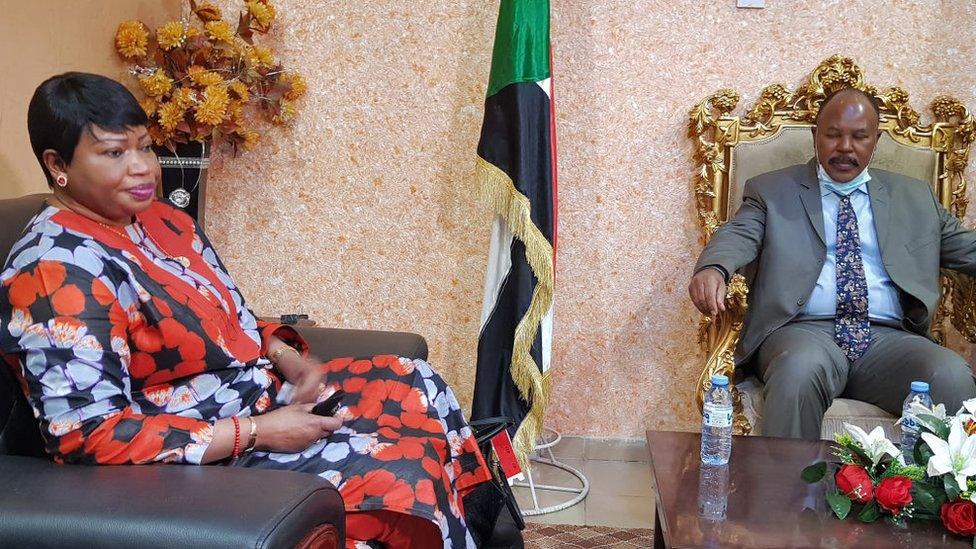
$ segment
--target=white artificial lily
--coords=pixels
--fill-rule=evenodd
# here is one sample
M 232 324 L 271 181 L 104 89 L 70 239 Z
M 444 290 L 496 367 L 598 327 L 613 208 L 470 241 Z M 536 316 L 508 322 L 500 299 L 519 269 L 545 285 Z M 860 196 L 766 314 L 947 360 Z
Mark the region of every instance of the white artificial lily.
M 961 407 L 957 414 L 958 415 L 966 414 L 970 416 L 976 416 L 976 398 L 970 399 L 963 402 Z
M 930 433 L 922 433 L 921 436 L 933 452 L 933 456 L 928 460 L 927 473 L 930 477 L 937 477 L 948 473 L 952 474 L 961 490 L 966 491 L 967 479 L 972 476 L 976 476 L 976 435 L 967 435 L 962 422 L 959 418 L 953 418 L 950 424 L 950 430 L 947 442 Z
M 845 427 L 857 443 L 859 443 L 868 457 L 871 461 L 873 466 L 877 466 L 884 456 L 888 455 L 897 460 L 903 460 L 901 454 L 892 442 L 886 438 L 883 427 L 879 426 L 875 427 L 869 434 L 859 427 L 851 424 L 845 423 Z
M 916 417 L 923 414 L 931 415 L 943 421 L 947 419 L 946 409 L 944 404 L 937 404 L 930 408 L 915 400 L 909 404 L 910 413 Z M 905 419 L 904 416 L 895 423 L 898 425 L 902 425 Z M 973 399 L 974 405 L 976 405 L 976 399 Z
M 941 420 L 945 420 L 947 417 L 945 404 L 937 404 L 930 408 L 918 402 L 914 402 L 910 405 L 913 411 L 916 415 L 923 414 L 931 415 Z

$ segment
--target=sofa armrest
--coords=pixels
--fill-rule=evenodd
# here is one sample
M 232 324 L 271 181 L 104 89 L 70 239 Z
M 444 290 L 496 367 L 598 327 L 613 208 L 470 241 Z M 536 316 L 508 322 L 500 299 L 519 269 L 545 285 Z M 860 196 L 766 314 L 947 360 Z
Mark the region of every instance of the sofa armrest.
M 375 355 L 390 354 L 410 358 L 427 359 L 428 353 L 427 343 L 421 335 L 403 332 L 343 329 L 303 326 L 294 327 L 305 338 L 312 354 L 325 361 L 340 357 L 370 357 Z
M 311 536 L 321 546 L 344 546 L 344 506 L 338 491 L 325 479 L 306 473 L 236 467 L 169 465 L 135 466 L 101 466 L 59 465 L 45 459 L 0 455 L 0 539 L 5 547 L 168 547 L 257 548 L 308 546 Z

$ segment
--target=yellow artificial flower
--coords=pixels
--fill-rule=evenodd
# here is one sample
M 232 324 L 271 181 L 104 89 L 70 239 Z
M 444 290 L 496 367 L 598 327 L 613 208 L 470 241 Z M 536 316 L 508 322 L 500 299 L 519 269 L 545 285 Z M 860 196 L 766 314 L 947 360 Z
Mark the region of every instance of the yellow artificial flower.
M 183 46 L 187 37 L 186 28 L 181 21 L 172 21 L 157 29 L 156 34 L 156 40 L 162 50 L 167 51 Z
M 178 103 L 171 101 L 161 105 L 158 110 L 158 115 L 159 125 L 167 132 L 171 132 L 183 121 L 185 113 L 185 109 L 181 108 Z
M 206 87 L 222 83 L 223 81 L 222 77 L 218 74 L 214 72 L 206 70 L 205 68 L 198 65 L 193 65 L 188 70 L 188 75 L 194 83 L 203 87 Z
M 286 124 L 292 120 L 297 114 L 297 109 L 294 104 L 287 100 L 281 100 L 279 111 L 273 116 L 272 121 L 277 124 Z
M 258 132 L 251 130 L 239 130 L 239 134 L 243 136 L 244 138 L 243 146 L 245 150 L 253 150 L 256 146 L 261 136 Z
M 207 34 L 211 41 L 216 42 L 223 42 L 228 44 L 232 44 L 234 40 L 234 32 L 227 21 L 220 20 L 218 21 L 210 21 L 205 24 L 205 29 Z
M 269 26 L 276 16 L 276 10 L 269 2 L 265 1 L 251 0 L 246 3 L 247 9 L 259 26 L 266 29 Z
M 158 104 L 156 100 L 150 97 L 146 97 L 139 101 L 141 107 L 148 117 L 152 117 L 156 112 L 158 108 Z
M 135 21 L 125 21 L 119 25 L 115 38 L 116 51 L 123 57 L 127 59 L 133 59 L 146 57 L 148 49 L 148 32 L 145 26 L 141 22 Z
M 203 94 L 203 99 L 196 105 L 195 110 L 194 117 L 199 123 L 215 126 L 221 123 L 225 115 L 229 101 L 229 97 L 227 87 L 222 85 L 214 85 L 207 87 Z
M 307 81 L 297 72 L 287 73 L 283 78 L 289 85 L 289 90 L 284 95 L 285 99 L 292 101 L 298 100 L 306 94 L 308 89 Z
M 257 67 L 270 67 L 275 63 L 270 49 L 262 46 L 254 45 L 247 48 L 248 57 L 251 64 Z
M 155 70 L 149 75 L 138 76 L 138 80 L 143 89 L 149 97 L 155 98 L 159 98 L 169 93 L 172 88 L 173 82 L 162 70 Z
M 245 103 L 250 100 L 250 94 L 248 88 L 242 81 L 236 80 L 229 85 L 230 90 L 236 95 L 241 102 Z
M 185 88 L 180 88 L 173 92 L 171 97 L 171 101 L 177 104 L 184 111 L 188 109 L 196 103 L 196 93 L 192 88 L 183 87 Z
M 241 125 L 243 121 L 244 111 L 244 103 L 237 101 L 232 101 L 229 102 L 227 110 L 230 119 L 236 124 Z

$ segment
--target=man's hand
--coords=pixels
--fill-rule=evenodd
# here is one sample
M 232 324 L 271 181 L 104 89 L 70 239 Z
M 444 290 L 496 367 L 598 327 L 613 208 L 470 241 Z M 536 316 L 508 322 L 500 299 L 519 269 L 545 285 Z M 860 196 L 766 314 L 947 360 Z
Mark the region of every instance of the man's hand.
M 726 309 L 725 304 L 727 286 L 723 276 L 717 269 L 709 267 L 701 270 L 693 276 L 689 285 L 689 294 L 695 306 L 702 314 L 713 317 Z

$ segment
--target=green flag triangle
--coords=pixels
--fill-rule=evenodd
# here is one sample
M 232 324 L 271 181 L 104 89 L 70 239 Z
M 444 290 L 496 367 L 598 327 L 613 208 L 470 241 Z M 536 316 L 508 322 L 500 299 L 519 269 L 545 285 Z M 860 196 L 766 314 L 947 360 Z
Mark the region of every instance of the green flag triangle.
M 509 84 L 523 82 L 535 82 L 544 80 L 550 76 L 550 41 L 549 0 L 501 0 L 493 53 L 487 96 L 490 97 Z

